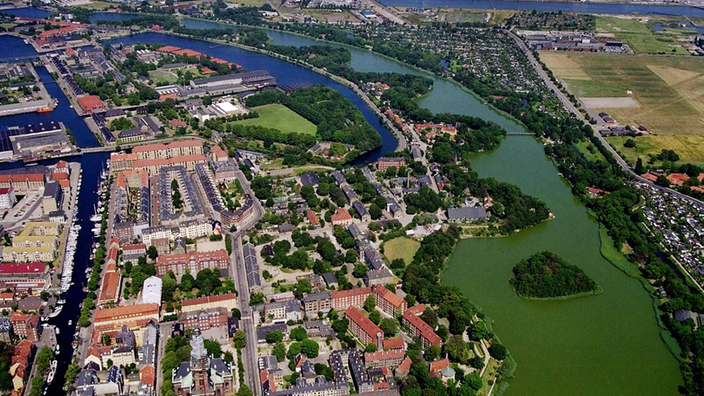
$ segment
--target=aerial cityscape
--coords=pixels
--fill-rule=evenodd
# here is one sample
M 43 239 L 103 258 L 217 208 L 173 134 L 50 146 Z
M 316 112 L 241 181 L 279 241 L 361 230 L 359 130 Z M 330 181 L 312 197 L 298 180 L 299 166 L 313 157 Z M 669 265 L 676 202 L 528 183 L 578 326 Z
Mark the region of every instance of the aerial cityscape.
M 10 0 L 0 3 L 0 391 L 3 395 L 278 396 L 704 395 L 704 5 L 701 1 L 339 0 Z

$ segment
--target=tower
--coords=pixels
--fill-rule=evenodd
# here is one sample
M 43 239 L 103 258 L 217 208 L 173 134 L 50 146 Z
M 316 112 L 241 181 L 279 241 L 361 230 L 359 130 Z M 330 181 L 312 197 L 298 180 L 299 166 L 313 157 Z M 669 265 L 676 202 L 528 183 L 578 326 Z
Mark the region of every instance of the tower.
M 193 395 L 207 395 L 212 393 L 210 387 L 208 375 L 209 365 L 209 358 L 204 345 L 204 340 L 198 327 L 196 327 L 193 332 L 191 343 L 191 369 L 193 376 Z

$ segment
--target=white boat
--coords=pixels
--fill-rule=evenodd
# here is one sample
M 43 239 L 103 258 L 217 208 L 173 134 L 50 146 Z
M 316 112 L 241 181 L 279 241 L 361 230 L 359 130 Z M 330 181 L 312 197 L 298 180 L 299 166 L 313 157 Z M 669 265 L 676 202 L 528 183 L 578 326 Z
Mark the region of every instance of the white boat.
M 65 299 L 61 299 L 57 301 L 58 306 L 59 305 L 62 305 L 66 303 L 66 300 Z
M 58 354 L 56 355 L 60 354 L 60 345 L 58 344 L 56 344 L 55 349 L 55 354 Z
M 57 327 L 55 327 L 55 334 L 58 335 L 60 334 L 60 329 Z
M 72 320 L 69 320 L 68 323 L 69 326 L 73 324 Z
M 63 306 L 59 306 L 59 307 L 55 309 L 56 310 L 47 316 L 50 318 L 54 318 L 58 316 L 61 312 L 63 308 Z M 62 292 L 63 290 L 63 285 L 62 287 Z
M 50 370 L 49 374 L 47 378 L 47 384 L 51 384 L 55 376 L 56 371 L 57 367 L 57 360 L 52 360 L 51 364 L 50 365 Z

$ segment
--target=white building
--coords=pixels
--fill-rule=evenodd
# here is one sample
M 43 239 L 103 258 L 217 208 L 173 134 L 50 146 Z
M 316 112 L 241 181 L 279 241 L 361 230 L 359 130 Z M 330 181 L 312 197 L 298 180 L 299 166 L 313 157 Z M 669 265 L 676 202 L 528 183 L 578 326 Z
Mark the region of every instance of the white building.
M 151 276 L 144 281 L 142 299 L 144 304 L 152 303 L 161 304 L 162 286 L 162 279 L 155 276 Z
M 10 209 L 14 206 L 17 201 L 13 187 L 7 188 L 0 188 L 0 209 Z

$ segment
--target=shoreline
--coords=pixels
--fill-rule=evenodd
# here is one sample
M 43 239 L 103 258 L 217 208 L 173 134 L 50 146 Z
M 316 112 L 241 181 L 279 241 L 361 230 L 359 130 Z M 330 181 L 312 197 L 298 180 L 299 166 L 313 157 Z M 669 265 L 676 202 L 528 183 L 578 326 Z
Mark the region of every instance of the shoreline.
M 526 296 L 516 293 L 519 297 L 526 300 L 541 301 L 561 301 L 574 299 L 586 297 L 596 296 L 600 295 L 604 293 L 603 289 L 599 286 L 597 286 L 597 289 L 592 291 L 573 294 L 563 296 L 549 297 L 534 297 Z

